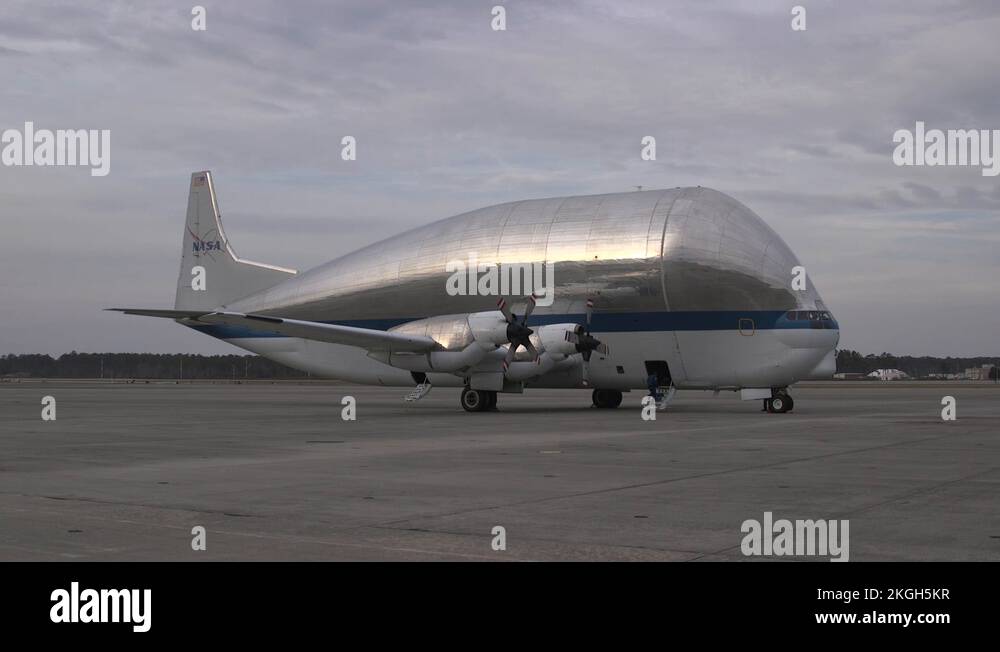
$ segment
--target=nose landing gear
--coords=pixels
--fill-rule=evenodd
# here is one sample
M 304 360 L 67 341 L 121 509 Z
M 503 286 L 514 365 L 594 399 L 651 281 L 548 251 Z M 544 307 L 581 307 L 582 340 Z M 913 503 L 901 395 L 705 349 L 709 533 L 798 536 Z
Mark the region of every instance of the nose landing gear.
M 792 410 L 794 406 L 794 401 L 785 388 L 779 390 L 775 390 L 774 395 L 769 399 L 764 399 L 764 407 L 762 411 L 766 411 L 770 413 L 786 413 Z

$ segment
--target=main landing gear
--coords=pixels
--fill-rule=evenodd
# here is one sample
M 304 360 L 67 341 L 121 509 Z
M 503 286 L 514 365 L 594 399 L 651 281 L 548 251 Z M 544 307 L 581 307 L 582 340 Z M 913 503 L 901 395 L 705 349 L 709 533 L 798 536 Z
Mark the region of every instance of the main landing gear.
M 771 413 L 785 413 L 791 411 L 794 406 L 794 401 L 785 388 L 774 391 L 772 398 L 768 399 L 764 399 L 763 411 Z
M 605 409 L 613 409 L 619 407 L 622 402 L 623 398 L 622 392 L 616 390 L 600 389 L 594 389 L 592 396 L 592 402 L 595 407 Z
M 469 388 L 463 388 L 460 398 L 463 409 L 470 412 L 479 412 L 496 410 L 497 402 L 497 391 L 474 390 Z

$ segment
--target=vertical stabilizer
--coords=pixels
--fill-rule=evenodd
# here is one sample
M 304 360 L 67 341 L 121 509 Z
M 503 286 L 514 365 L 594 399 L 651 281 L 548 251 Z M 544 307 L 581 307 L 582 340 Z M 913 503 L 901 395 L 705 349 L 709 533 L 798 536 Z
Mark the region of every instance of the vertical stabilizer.
M 280 283 L 296 273 L 294 270 L 243 260 L 236 255 L 223 229 L 211 172 L 203 171 L 192 174 L 186 220 L 183 237 L 183 248 L 174 309 L 183 310 L 213 309 Z

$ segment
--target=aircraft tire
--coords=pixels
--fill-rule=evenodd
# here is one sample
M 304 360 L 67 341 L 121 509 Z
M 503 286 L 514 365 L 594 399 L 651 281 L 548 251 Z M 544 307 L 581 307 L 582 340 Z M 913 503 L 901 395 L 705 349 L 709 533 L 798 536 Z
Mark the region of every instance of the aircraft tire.
M 473 390 L 469 388 L 462 389 L 460 399 L 461 405 L 467 412 L 481 412 L 488 409 L 489 403 L 488 392 L 477 390 Z
M 623 399 L 622 392 L 615 390 L 599 389 L 595 389 L 592 394 L 592 402 L 595 407 L 605 409 L 613 409 L 619 407 Z
M 786 394 L 776 394 L 769 402 L 770 411 L 774 413 L 785 413 L 791 410 L 793 405 L 791 397 Z

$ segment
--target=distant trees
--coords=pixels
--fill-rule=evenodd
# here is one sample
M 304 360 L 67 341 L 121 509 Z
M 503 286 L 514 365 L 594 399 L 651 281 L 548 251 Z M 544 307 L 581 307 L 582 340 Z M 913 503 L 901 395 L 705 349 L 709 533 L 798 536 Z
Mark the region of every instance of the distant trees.
M 54 358 L 48 355 L 30 354 L 0 356 L 0 376 L 14 376 L 58 378 L 161 379 L 266 379 L 303 378 L 308 374 L 255 355 L 217 355 L 213 356 L 178 354 L 120 353 L 78 353 L 74 351 Z
M 305 378 L 308 374 L 255 355 L 219 355 L 211 356 L 180 354 L 120 353 L 79 353 L 74 351 L 54 358 L 48 355 L 30 354 L 0 356 L 0 376 L 17 376 L 43 378 L 172 379 L 276 379 Z M 863 355 L 854 350 L 837 350 L 836 355 L 837 373 L 866 373 L 882 368 L 899 369 L 914 377 L 923 377 L 933 374 L 961 373 L 967 368 L 990 364 L 1000 365 L 1000 357 L 951 358 L 896 356 L 889 353 Z M 994 368 L 990 373 L 990 379 L 999 380 L 1000 369 Z
M 994 357 L 956 358 L 949 357 L 943 358 L 928 356 L 917 357 L 909 356 L 897 356 L 887 353 L 863 355 L 854 350 L 838 350 L 836 354 L 837 373 L 869 373 L 877 369 L 899 369 L 914 377 L 923 377 L 933 374 L 951 374 L 964 372 L 967 368 L 976 367 L 986 364 L 1000 364 L 1000 358 Z M 998 371 L 995 367 L 991 372 L 991 379 Z
M 867 373 L 866 370 L 865 358 L 859 352 L 851 350 L 838 350 L 836 356 L 837 366 L 837 372 L 858 373 Z

